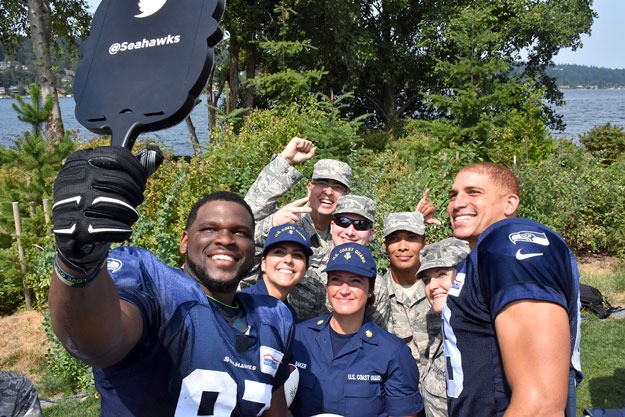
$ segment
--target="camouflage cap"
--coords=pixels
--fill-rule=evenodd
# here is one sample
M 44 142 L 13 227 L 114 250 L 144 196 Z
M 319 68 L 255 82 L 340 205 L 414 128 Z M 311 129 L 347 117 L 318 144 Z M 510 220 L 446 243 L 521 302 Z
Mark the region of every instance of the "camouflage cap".
M 456 238 L 448 238 L 441 241 L 425 246 L 420 252 L 421 265 L 417 273 L 418 279 L 424 270 L 441 267 L 455 267 L 465 259 L 469 252 L 469 248 L 467 242 Z
M 326 268 L 323 272 L 341 271 L 350 272 L 360 276 L 366 277 L 372 280 L 375 280 L 377 273 L 375 260 L 371 252 L 366 246 L 355 243 L 348 243 L 336 246 L 332 250 Z
M 361 216 L 374 223 L 376 208 L 376 204 L 372 199 L 365 197 L 356 195 L 348 194 L 339 197 L 336 204 L 336 208 L 334 212 L 334 215 L 346 213 L 362 215 Z
M 344 185 L 349 189 L 352 178 L 352 168 L 346 163 L 341 161 L 330 159 L 321 159 L 315 163 L 312 176 L 312 180 L 325 179 L 329 179 L 337 181 Z
M 398 212 L 396 213 L 391 213 L 386 215 L 384 219 L 384 238 L 388 237 L 391 234 L 396 231 L 406 231 L 414 233 L 418 235 L 425 235 L 425 224 L 423 215 L 419 212 Z

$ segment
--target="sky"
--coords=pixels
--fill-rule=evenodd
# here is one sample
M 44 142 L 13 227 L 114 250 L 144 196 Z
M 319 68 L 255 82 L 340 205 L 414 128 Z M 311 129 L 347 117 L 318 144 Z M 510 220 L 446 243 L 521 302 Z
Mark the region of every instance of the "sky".
M 574 64 L 619 69 L 625 69 L 625 49 L 620 42 L 625 39 L 625 0 L 594 0 L 592 8 L 598 13 L 598 17 L 594 20 L 591 30 L 591 36 L 583 35 L 582 39 L 583 47 L 573 52 L 569 49 L 563 49 L 552 59 L 555 64 Z M 86 0 L 93 13 L 101 0 Z
M 625 38 L 625 0 L 594 0 L 592 8 L 598 13 L 598 17 L 594 20 L 591 30 L 591 36 L 583 35 L 582 39 L 583 47 L 573 52 L 569 49 L 563 49 L 552 59 L 555 64 L 574 64 L 619 69 L 625 69 L 625 49 L 621 43 Z

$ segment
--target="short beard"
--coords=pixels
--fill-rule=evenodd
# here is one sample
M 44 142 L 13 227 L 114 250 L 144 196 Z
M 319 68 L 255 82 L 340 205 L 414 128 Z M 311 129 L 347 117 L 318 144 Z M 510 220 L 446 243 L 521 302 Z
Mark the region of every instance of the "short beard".
M 209 277 L 202 268 L 201 268 L 188 257 L 187 256 L 186 263 L 192 276 L 202 284 L 212 293 L 228 293 L 236 291 L 239 283 L 249 272 L 253 265 L 253 263 L 247 268 L 241 272 L 231 280 L 226 282 L 216 281 Z

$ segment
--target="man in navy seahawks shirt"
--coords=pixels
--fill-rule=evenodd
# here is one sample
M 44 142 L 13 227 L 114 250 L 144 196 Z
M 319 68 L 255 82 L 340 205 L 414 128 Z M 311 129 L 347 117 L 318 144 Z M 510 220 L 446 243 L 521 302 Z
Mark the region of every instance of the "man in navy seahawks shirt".
M 519 201 L 518 180 L 509 169 L 494 163 L 478 163 L 464 167 L 456 177 L 449 195 L 448 211 L 455 237 L 469 241 L 471 253 L 461 265 L 443 310 L 449 415 L 457 417 L 496 416 L 575 416 L 575 383 L 582 379 L 579 357 L 579 274 L 574 256 L 562 238 L 542 224 L 524 218 L 515 218 Z
M 148 175 L 158 164 L 151 149 L 135 158 L 127 149 L 106 147 L 79 151 L 69 156 L 55 183 L 54 228 L 57 250 L 49 297 L 53 328 L 68 351 L 94 368 L 96 386 L 101 396 L 101 416 L 287 416 L 283 384 L 289 374 L 287 360 L 292 339 L 293 320 L 289 309 L 271 296 L 236 294 L 237 283 L 251 268 L 254 257 L 254 219 L 250 208 L 240 196 L 226 192 L 211 193 L 197 202 L 191 210 L 179 245 L 186 259 L 182 268 L 168 267 L 147 250 L 124 246 L 109 252 L 110 242 L 126 240 L 132 232 L 131 226 L 138 216 L 135 209 L 143 200 L 143 192 Z

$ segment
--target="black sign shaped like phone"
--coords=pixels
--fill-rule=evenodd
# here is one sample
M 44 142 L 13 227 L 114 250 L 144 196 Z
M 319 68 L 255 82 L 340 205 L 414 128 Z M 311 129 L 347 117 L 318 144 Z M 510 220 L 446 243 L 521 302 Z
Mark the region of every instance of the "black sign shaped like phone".
M 224 0 L 103 0 L 97 9 L 92 22 L 89 36 L 80 47 L 83 57 L 76 75 L 74 87 L 77 120 L 88 129 L 98 134 L 111 134 L 113 146 L 122 146 L 131 149 L 139 133 L 167 128 L 181 122 L 191 111 L 209 76 L 213 63 L 213 49 L 223 36 L 219 23 L 224 11 Z

